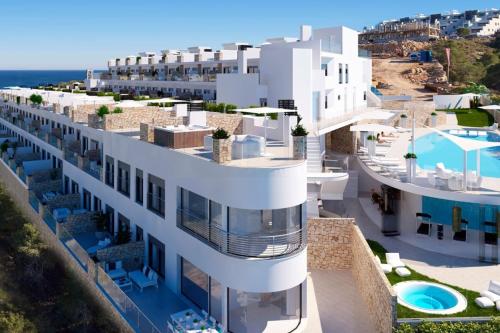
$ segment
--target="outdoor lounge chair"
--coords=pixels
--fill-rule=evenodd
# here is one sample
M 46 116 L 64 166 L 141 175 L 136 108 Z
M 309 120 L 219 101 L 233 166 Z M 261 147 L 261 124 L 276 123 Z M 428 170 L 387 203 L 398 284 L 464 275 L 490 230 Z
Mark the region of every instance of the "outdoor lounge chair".
M 386 274 L 392 272 L 392 266 L 388 264 L 383 264 L 378 256 L 375 256 L 375 259 L 382 269 L 382 271 Z
M 489 286 L 487 290 L 481 292 L 480 294 L 482 297 L 486 297 L 490 299 L 491 301 L 495 303 L 500 301 L 500 281 L 497 281 L 491 280 L 489 284 Z
M 392 268 L 405 267 L 406 265 L 401 261 L 399 253 L 386 253 L 386 261 Z
M 440 162 L 438 163 L 437 163 L 435 168 L 436 174 L 439 177 L 443 179 L 448 179 L 452 177 L 453 173 L 453 171 L 445 168 L 444 163 Z
M 142 292 L 144 288 L 152 286 L 158 287 L 158 274 L 148 266 L 144 266 L 142 270 L 137 270 L 129 273 L 129 278 L 132 282 L 136 284 L 141 291 Z
M 395 269 L 396 274 L 401 277 L 407 277 L 411 275 L 411 272 L 405 267 L 399 267 Z
M 93 255 L 97 253 L 98 250 L 105 248 L 111 244 L 111 239 L 109 238 L 105 238 L 105 239 L 98 242 L 98 244 L 87 249 L 87 251 L 89 255 Z
M 115 280 L 126 276 L 127 272 L 123 269 L 122 265 L 122 261 L 121 260 L 119 261 L 106 263 L 105 267 L 107 273 L 112 280 Z

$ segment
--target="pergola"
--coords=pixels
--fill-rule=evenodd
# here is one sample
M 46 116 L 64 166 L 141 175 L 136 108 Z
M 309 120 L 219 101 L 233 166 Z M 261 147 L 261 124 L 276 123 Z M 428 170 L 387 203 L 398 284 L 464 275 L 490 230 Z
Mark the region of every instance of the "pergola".
M 474 140 L 452 135 L 434 128 L 430 128 L 435 132 L 449 140 L 460 148 L 464 151 L 464 164 L 463 173 L 464 185 L 464 189 L 467 190 L 467 153 L 471 151 L 476 151 L 476 168 L 477 176 L 480 176 L 480 150 L 483 149 L 496 147 L 500 147 L 500 142 L 491 142 Z
M 494 116 L 494 122 L 496 122 L 497 116 L 496 118 L 496 113 L 499 109 L 500 111 L 500 105 L 489 105 L 487 106 L 481 106 L 480 108 L 484 110 L 493 110 L 495 111 Z

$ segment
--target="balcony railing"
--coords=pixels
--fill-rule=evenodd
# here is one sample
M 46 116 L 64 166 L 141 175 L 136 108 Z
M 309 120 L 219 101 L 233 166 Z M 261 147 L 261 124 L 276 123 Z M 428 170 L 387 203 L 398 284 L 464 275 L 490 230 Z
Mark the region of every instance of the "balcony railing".
M 221 229 L 220 227 L 183 210 L 179 209 L 177 212 L 177 225 L 183 229 L 193 234 L 204 241 L 208 244 L 222 253 L 241 257 L 264 258 L 273 258 L 287 256 L 302 250 L 307 244 L 306 227 L 286 234 L 268 235 L 263 234 L 245 235 L 236 234 Z

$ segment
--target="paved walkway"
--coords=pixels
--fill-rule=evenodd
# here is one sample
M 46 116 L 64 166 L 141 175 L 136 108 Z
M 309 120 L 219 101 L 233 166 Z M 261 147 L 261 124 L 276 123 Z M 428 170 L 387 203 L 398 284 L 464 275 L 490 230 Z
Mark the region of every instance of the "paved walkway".
M 313 333 L 356 333 L 360 332 L 367 333 L 374 332 L 369 314 L 367 308 L 353 282 L 352 274 L 350 270 L 343 270 L 327 271 L 313 270 L 309 272 L 308 281 L 308 320 L 307 327 L 304 332 Z
M 490 280 L 500 280 L 500 265 L 482 263 L 476 260 L 456 257 L 426 250 L 406 243 L 399 237 L 385 237 L 379 230 L 373 222 L 368 218 L 360 204 L 358 199 L 344 199 L 344 203 L 347 216 L 355 218 L 357 224 L 363 232 L 365 238 L 375 240 L 382 244 L 388 251 L 399 252 L 403 261 L 416 271 L 446 283 L 479 292 L 486 289 Z M 325 208 L 328 209 L 328 202 L 324 202 Z

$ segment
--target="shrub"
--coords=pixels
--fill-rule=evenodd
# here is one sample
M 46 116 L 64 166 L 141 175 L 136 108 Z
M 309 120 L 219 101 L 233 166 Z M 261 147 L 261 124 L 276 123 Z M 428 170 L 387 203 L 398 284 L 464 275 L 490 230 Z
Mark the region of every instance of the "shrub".
M 114 94 L 113 96 L 113 100 L 117 102 L 121 100 L 120 95 L 118 94 Z
M 432 116 L 437 116 L 437 113 L 436 112 L 432 112 L 431 115 Z
M 494 317 L 488 322 L 482 323 L 472 322 L 468 323 L 454 322 L 444 322 L 440 323 L 428 322 L 423 322 L 414 327 L 408 324 L 403 324 L 393 330 L 394 333 L 437 333 L 441 332 L 452 333 L 493 333 L 500 332 L 500 318 Z
M 21 314 L 8 311 L 0 311 L 0 332 L 19 333 L 32 332 L 36 332 L 35 326 Z
M 230 136 L 228 132 L 224 129 L 219 127 L 219 128 L 216 129 L 213 134 L 213 139 L 228 139 Z
M 291 134 L 292 136 L 297 137 L 306 136 L 309 134 L 307 130 L 300 124 L 298 124 L 292 129 Z
M 407 159 L 416 159 L 417 157 L 418 156 L 414 153 L 408 153 L 404 155 L 404 158 Z
M 485 86 L 484 85 L 473 82 L 468 82 L 466 87 L 462 88 L 460 92 L 464 94 L 466 93 L 481 94 L 487 94 L 489 93 L 489 89 Z
M 43 99 L 41 95 L 33 94 L 32 94 L 29 99 L 33 104 L 40 105 L 43 101 Z
M 407 115 L 406 114 L 402 114 L 401 117 L 402 118 L 407 118 Z
M 6 151 L 7 151 L 8 147 L 9 147 L 9 143 L 6 141 L 4 141 L 0 146 L 0 152 L 2 153 Z
M 21 100 L 20 96 L 16 96 L 16 102 L 19 106 L 20 103 L 20 99 Z
M 113 113 L 116 114 L 123 113 L 123 109 L 119 107 L 115 107 L 117 108 L 114 108 Z
M 373 135 L 368 135 L 367 140 L 371 141 L 375 141 L 378 139 Z
M 104 105 L 100 107 L 99 108 L 96 113 L 97 113 L 97 115 L 101 118 L 105 117 L 104 116 L 104 115 L 109 114 L 109 110 L 107 106 Z
M 217 104 L 216 108 L 217 112 L 219 112 L 224 113 L 226 109 L 226 107 L 225 103 L 220 103 L 218 104 Z

